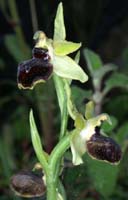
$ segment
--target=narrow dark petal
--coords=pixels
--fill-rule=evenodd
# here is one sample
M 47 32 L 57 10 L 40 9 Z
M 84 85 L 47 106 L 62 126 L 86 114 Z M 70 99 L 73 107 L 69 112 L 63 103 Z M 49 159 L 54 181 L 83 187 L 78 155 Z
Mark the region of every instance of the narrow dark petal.
M 49 61 L 50 59 L 50 57 L 48 53 L 48 50 L 43 48 L 38 48 L 34 47 L 32 51 L 33 58 L 39 58 L 44 60 L 45 61 Z
M 102 160 L 115 164 L 119 162 L 121 158 L 121 150 L 119 145 L 112 139 L 108 137 L 102 136 L 104 135 L 94 134 L 90 139 L 90 140 L 86 142 L 87 150 L 89 154 L 93 157 L 97 159 Z
M 53 67 L 51 63 L 43 61 L 43 59 L 40 59 L 34 58 L 29 60 L 28 60 L 21 63 L 18 66 L 17 80 L 19 88 L 28 89 L 32 89 L 36 83 L 41 82 L 48 80 L 48 79 L 51 75 L 53 70 Z
M 11 184 L 11 188 L 16 194 L 16 195 L 24 197 L 36 197 L 43 196 L 45 193 L 46 189 L 44 183 L 42 179 L 43 178 L 37 175 L 33 173 L 35 172 L 24 171 L 22 171 L 16 174 L 17 175 L 12 176 L 10 186 Z

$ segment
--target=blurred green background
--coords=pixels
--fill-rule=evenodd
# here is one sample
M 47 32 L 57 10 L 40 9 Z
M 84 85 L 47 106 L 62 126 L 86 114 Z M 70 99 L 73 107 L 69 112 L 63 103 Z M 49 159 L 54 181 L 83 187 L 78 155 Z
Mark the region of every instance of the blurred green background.
M 69 1 L 63 0 L 65 22 L 67 33 L 67 40 L 77 42 L 82 42 L 81 55 L 80 64 L 89 76 L 89 81 L 82 85 L 74 80 L 72 85 L 73 97 L 80 111 L 83 112 L 85 104 L 88 100 L 93 99 L 97 105 L 98 88 L 102 95 L 100 103 L 100 108 L 96 109 L 96 114 L 103 112 L 109 113 L 113 122 L 112 128 L 106 124 L 102 125 L 105 133 L 114 138 L 121 146 L 123 152 L 123 156 L 121 162 L 118 166 L 114 166 L 94 160 L 85 155 L 85 163 L 80 166 L 74 167 L 67 162 L 62 177 L 69 200 L 128 200 L 128 104 L 128 32 L 128 0 L 94 0 L 71 0 Z M 0 0 L 0 200 L 21 199 L 14 196 L 9 187 L 10 177 L 16 172 L 22 169 L 32 169 L 34 164 L 37 162 L 31 143 L 28 117 L 30 108 L 33 108 L 39 131 L 46 151 L 50 152 L 57 141 L 57 134 L 59 130 L 60 120 L 59 110 L 57 106 L 56 94 L 51 79 L 45 84 L 37 85 L 34 90 L 30 91 L 19 90 L 17 86 L 17 66 L 20 61 L 31 58 L 31 51 L 34 45 L 32 37 L 35 31 L 39 30 L 43 30 L 48 37 L 52 37 L 54 19 L 59 1 L 41 0 Z M 100 88 L 95 87 L 95 79 L 101 71 L 101 80 L 99 84 Z M 93 72 L 90 68 L 89 61 L 93 64 Z M 66 155 L 67 160 L 70 158 L 70 151 Z M 69 119 L 69 130 L 73 125 Z M 111 68 L 112 64 L 116 65 L 116 70 Z M 102 69 L 99 68 L 100 64 L 103 65 Z

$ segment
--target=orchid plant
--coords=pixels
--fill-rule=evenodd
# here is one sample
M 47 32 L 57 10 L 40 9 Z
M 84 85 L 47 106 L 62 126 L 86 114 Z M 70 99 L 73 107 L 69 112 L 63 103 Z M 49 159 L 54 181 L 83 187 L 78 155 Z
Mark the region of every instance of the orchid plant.
M 118 144 L 112 139 L 106 136 L 100 129 L 101 123 L 106 120 L 111 123 L 108 114 L 101 114 L 95 117 L 94 110 L 94 103 L 91 101 L 86 104 L 85 116 L 79 113 L 72 99 L 71 83 L 73 79 L 85 83 L 88 79 L 88 77 L 79 64 L 80 55 L 78 51 L 74 59 L 73 59 L 67 55 L 80 49 L 81 43 L 74 43 L 66 40 L 66 34 L 63 13 L 63 6 L 61 2 L 58 7 L 54 25 L 54 34 L 53 39 L 49 39 L 43 31 L 37 31 L 34 36 L 34 39 L 36 43 L 32 51 L 32 59 L 23 62 L 19 64 L 17 76 L 18 86 L 21 89 L 32 89 L 40 82 L 45 83 L 49 78 L 53 78 L 58 99 L 58 103 L 60 108 L 61 118 L 61 124 L 59 138 L 58 142 L 49 155 L 44 149 L 36 126 L 32 109 L 30 112 L 30 123 L 31 137 L 34 150 L 39 163 L 35 165 L 31 172 L 19 172 L 11 178 L 11 189 L 18 195 L 24 197 L 34 197 L 45 196 L 46 193 L 47 200 L 65 200 L 67 199 L 64 187 L 61 181 L 61 176 L 64 165 L 64 155 L 67 150 L 71 148 L 72 156 L 72 163 L 75 165 L 80 165 L 83 161 L 83 155 L 87 152 L 93 159 L 97 159 L 101 161 L 108 162 L 111 164 L 118 164 L 121 158 L 121 150 Z M 68 118 L 71 117 L 74 122 L 74 129 L 68 132 L 67 126 Z M 42 177 L 39 176 L 34 172 L 40 169 L 42 170 Z

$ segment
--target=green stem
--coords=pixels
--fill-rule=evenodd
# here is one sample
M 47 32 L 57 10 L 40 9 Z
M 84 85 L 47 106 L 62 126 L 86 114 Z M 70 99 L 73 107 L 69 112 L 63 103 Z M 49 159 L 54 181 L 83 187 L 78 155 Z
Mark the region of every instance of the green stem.
M 61 128 L 60 133 L 59 140 L 65 135 L 67 128 L 68 115 L 67 108 L 67 100 L 66 95 L 64 99 L 66 99 L 64 101 L 63 110 L 61 118 Z
M 67 134 L 69 135 L 64 136 L 55 147 L 51 153 L 50 157 L 49 158 L 50 167 L 51 165 L 54 173 L 55 175 L 56 170 L 56 166 L 58 162 L 58 160 L 59 162 L 65 152 L 70 146 L 70 143 L 72 135 L 71 135 Z
M 69 84 L 67 80 L 64 80 L 64 86 L 67 98 L 67 106 L 68 112 L 71 118 L 75 121 L 76 117 L 78 113 L 77 109 L 72 99 L 71 92 L 70 84 Z
M 59 173 L 58 167 L 59 167 L 58 163 L 60 163 L 60 161 L 63 156 L 63 155 L 65 152 L 70 146 L 70 142 L 72 135 L 67 134 L 69 135 L 64 136 L 55 147 L 51 153 L 50 157 L 49 158 L 49 167 L 48 171 L 49 171 L 47 178 L 46 176 L 47 190 L 47 200 L 57 200 L 57 196 L 58 184 L 59 178 L 58 171 Z
M 62 118 L 63 108 L 65 97 L 64 84 L 63 79 L 54 74 L 53 78 L 54 80 L 55 87 L 57 95 L 59 105 L 61 113 L 61 116 Z
M 54 178 L 54 174 L 52 168 L 49 167 L 49 173 L 47 177 L 46 177 L 47 191 L 47 200 L 57 200 L 57 183 Z
M 66 133 L 68 116 L 67 107 L 67 98 L 64 86 L 64 82 L 63 79 L 60 78 L 55 75 L 53 77 L 56 91 L 58 99 L 58 101 L 61 113 L 61 127 L 59 139 L 59 142 L 52 151 L 48 161 L 48 168 L 46 171 L 49 173 L 46 173 L 47 194 L 47 200 L 57 200 L 57 196 L 59 180 L 59 176 L 61 159 L 62 158 L 65 151 L 69 148 L 70 144 L 70 135 L 64 136 Z M 63 189 L 63 194 L 64 192 L 64 187 Z M 40 162 L 43 162 L 40 160 L 39 158 Z
M 65 89 L 65 83 L 63 79 L 55 75 L 54 76 L 54 82 L 55 86 L 58 99 L 58 101 L 61 113 L 61 128 L 60 133 L 59 140 L 64 136 L 67 128 L 68 115 L 67 106 L 67 95 Z
M 8 0 L 8 4 L 12 19 L 13 20 L 18 24 L 14 27 L 18 41 L 20 48 L 22 51 L 22 53 L 23 51 L 25 56 L 26 54 L 26 58 L 29 54 L 30 56 L 30 51 L 27 45 L 26 46 L 24 35 L 22 29 L 20 25 L 20 19 L 17 11 L 16 0 Z
M 35 0 L 29 0 L 30 9 L 32 24 L 33 32 L 36 32 L 38 30 L 38 26 L 37 13 L 36 9 Z

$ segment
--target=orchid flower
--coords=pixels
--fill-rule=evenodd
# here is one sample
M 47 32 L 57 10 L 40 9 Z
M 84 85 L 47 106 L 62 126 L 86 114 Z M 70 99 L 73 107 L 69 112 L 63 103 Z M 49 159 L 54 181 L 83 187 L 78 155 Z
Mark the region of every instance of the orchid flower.
M 66 40 L 66 34 L 64 22 L 63 12 L 63 8 L 62 3 L 60 3 L 57 12 L 54 25 L 54 35 L 53 40 L 48 38 L 47 37 L 44 32 L 40 31 L 35 32 L 33 39 L 37 42 L 32 52 L 32 59 L 23 62 L 19 64 L 18 69 L 17 77 L 18 85 L 19 88 L 28 89 L 33 89 L 33 88 L 36 84 L 40 82 L 44 82 L 49 79 L 51 75 L 55 74 L 60 77 L 67 79 L 74 80 L 78 80 L 82 82 L 86 82 L 88 79 L 88 77 L 81 67 L 71 58 L 67 55 L 79 49 L 81 45 L 81 43 L 74 43 Z
M 75 123 L 75 129 L 71 132 L 74 136 L 71 141 L 71 149 L 73 157 L 73 164 L 76 165 L 83 163 L 83 161 L 82 157 L 85 153 L 86 152 L 94 159 L 96 159 L 114 164 L 118 164 L 121 158 L 121 151 L 120 147 L 112 138 L 102 135 L 99 130 L 102 122 L 106 120 L 110 123 L 111 123 L 109 116 L 106 114 L 101 114 L 95 117 L 94 117 L 92 113 L 91 114 L 93 103 L 89 102 L 86 107 L 86 109 L 85 118 L 81 117 L 83 116 L 79 114 L 76 116 Z

